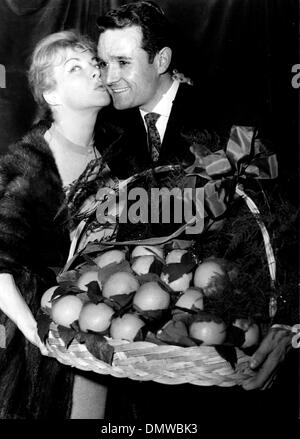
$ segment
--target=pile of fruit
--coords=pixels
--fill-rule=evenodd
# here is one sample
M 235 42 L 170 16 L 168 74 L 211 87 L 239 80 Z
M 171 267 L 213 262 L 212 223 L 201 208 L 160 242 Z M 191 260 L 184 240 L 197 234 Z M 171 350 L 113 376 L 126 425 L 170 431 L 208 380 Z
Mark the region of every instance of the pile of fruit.
M 159 344 L 166 343 L 185 347 L 198 345 L 227 346 L 237 346 L 246 350 L 258 344 L 260 337 L 259 323 L 250 316 L 222 313 L 222 304 L 226 295 L 239 296 L 240 292 L 234 288 L 234 282 L 238 275 L 237 268 L 223 259 L 212 256 L 200 261 L 190 245 L 169 246 L 139 245 L 132 248 L 110 248 L 100 251 L 95 250 L 85 255 L 78 265 L 62 274 L 58 284 L 47 290 L 43 295 L 41 300 L 42 318 L 38 321 L 41 338 L 45 338 L 45 318 L 55 323 L 67 344 L 75 337 L 81 342 L 86 342 L 88 335 L 101 343 L 87 343 L 87 348 L 92 347 L 91 352 L 98 358 L 108 361 L 101 351 L 110 339 L 131 342 L 145 340 Z M 221 312 L 215 313 L 211 304 L 215 302 L 221 305 Z

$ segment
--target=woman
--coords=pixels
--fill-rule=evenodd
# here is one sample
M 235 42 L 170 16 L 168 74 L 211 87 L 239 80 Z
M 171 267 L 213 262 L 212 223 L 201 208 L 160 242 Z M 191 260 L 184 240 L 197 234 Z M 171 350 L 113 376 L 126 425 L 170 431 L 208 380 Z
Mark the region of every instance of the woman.
M 99 110 L 110 103 L 109 95 L 102 84 L 94 45 L 86 38 L 70 30 L 50 35 L 42 40 L 34 50 L 29 71 L 29 80 L 35 99 L 48 118 L 47 123 L 39 123 L 22 139 L 10 148 L 9 153 L 0 160 L 0 307 L 1 311 L 0 322 L 5 331 L 0 350 L 0 419 L 39 419 L 52 417 L 63 419 L 70 416 L 73 376 L 71 371 L 54 360 L 43 356 L 47 351 L 39 337 L 35 318 L 43 291 L 56 283 L 54 273 L 47 267 L 59 267 L 65 263 L 70 241 L 68 225 L 68 211 L 60 207 L 65 204 L 66 194 L 64 189 L 70 185 L 74 188 L 74 182 L 86 170 L 93 169 L 99 155 L 93 143 L 94 126 Z

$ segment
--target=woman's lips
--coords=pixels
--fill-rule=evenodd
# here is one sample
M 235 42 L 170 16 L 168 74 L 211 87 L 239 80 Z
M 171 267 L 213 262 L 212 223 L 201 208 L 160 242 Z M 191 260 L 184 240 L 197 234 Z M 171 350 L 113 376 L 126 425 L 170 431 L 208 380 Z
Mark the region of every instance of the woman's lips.
M 97 85 L 94 89 L 95 90 L 100 90 L 107 91 L 105 87 L 101 84 Z

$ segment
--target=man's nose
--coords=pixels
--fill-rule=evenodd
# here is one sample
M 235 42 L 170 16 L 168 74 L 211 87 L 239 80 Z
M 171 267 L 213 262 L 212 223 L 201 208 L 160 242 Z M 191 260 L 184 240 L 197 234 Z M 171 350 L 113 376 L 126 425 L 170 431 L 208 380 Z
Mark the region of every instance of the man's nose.
M 104 74 L 106 84 L 109 85 L 118 82 L 120 78 L 120 72 L 118 67 L 112 64 L 109 65 L 108 64 L 105 70 L 105 76 Z

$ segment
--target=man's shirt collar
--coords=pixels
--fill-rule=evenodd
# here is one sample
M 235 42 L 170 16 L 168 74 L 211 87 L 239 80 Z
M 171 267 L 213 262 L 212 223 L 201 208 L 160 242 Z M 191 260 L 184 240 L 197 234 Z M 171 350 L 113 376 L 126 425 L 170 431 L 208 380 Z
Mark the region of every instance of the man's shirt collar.
M 156 105 L 151 112 L 157 113 L 161 115 L 162 116 L 169 117 L 176 94 L 179 87 L 179 81 L 175 80 L 173 80 L 173 82 L 169 89 L 165 92 L 160 100 Z M 145 110 L 140 110 L 141 114 L 143 118 L 149 112 L 143 111 Z

